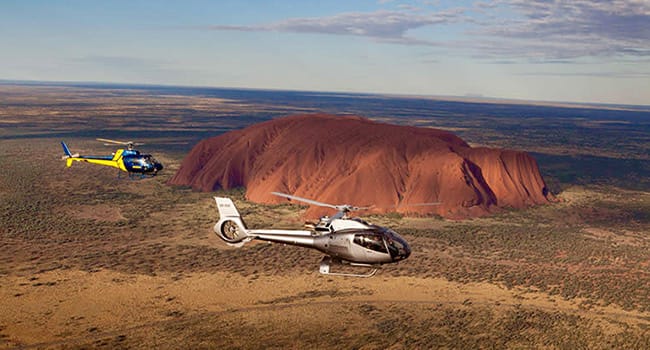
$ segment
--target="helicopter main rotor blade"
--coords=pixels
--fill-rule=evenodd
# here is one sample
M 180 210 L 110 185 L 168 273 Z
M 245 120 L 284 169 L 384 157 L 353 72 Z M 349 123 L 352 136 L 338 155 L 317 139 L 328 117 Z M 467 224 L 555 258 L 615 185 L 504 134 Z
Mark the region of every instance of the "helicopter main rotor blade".
M 270 192 L 274 195 L 303 202 L 309 204 L 325 207 L 327 207 L 339 210 L 341 206 L 331 205 L 333 204 L 324 203 L 304 198 L 287 194 L 278 192 Z
M 377 207 L 373 205 L 371 206 L 366 206 L 362 207 L 347 205 L 343 205 L 338 207 L 339 210 L 345 209 L 349 211 L 360 211 L 369 210 L 377 208 Z
M 313 205 L 332 208 L 337 210 L 346 212 L 351 211 L 367 210 L 378 209 L 394 209 L 403 207 L 422 206 L 432 206 L 441 204 L 441 202 L 417 203 L 407 204 L 403 204 L 388 206 L 370 206 L 360 207 L 349 205 L 335 205 L 327 203 L 320 202 L 313 200 L 305 198 L 287 194 L 278 192 L 270 192 L 274 195 L 287 198 Z
M 128 144 L 133 142 L 128 142 L 113 140 L 110 139 L 96 138 L 97 141 L 114 144 L 128 145 L 126 144 Z
M 121 141 L 108 139 L 100 138 L 96 138 L 97 141 L 104 142 L 104 145 L 111 146 L 109 145 L 114 144 L 125 145 L 129 147 L 129 149 L 133 147 L 134 146 L 140 146 L 145 144 L 143 143 L 137 143 L 130 141 Z
M 396 209 L 404 207 L 425 206 L 433 206 L 443 204 L 440 202 L 432 202 L 428 203 L 420 203 L 404 204 L 385 206 L 374 206 L 367 207 L 355 208 L 355 210 L 362 210 L 383 209 Z
M 429 203 L 424 203 L 402 204 L 401 204 L 396 207 L 413 206 L 433 206 L 443 204 L 440 202 L 431 202 Z

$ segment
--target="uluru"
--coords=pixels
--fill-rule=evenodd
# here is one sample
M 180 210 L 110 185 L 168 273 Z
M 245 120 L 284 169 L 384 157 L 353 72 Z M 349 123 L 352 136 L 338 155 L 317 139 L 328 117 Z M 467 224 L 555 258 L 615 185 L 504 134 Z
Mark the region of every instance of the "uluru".
M 506 208 L 518 208 L 547 203 L 555 199 L 548 190 L 534 158 L 526 152 L 495 148 L 473 147 L 450 132 L 438 129 L 386 124 L 355 116 L 341 116 L 322 114 L 308 114 L 279 118 L 203 140 L 197 144 L 185 158 L 176 174 L 169 180 L 168 184 L 190 186 L 195 190 L 206 191 L 244 187 L 247 200 L 261 203 L 281 203 L 287 200 L 273 195 L 273 190 L 332 204 L 350 204 L 358 206 L 373 206 L 373 210 L 381 212 L 392 211 L 421 215 L 439 215 L 446 218 L 459 219 L 481 216 Z M 313 217 L 327 213 L 330 209 L 311 207 L 305 215 Z M 435 202 L 439 205 L 417 205 Z

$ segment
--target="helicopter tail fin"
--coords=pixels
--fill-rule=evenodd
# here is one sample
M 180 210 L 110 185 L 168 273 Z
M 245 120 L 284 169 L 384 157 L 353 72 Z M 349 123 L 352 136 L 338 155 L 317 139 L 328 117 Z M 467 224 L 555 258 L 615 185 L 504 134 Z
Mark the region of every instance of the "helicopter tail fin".
M 220 217 L 220 220 L 214 225 L 214 230 L 217 235 L 229 245 L 238 246 L 238 247 L 251 240 L 253 236 L 249 235 L 246 227 L 240 215 L 231 199 L 223 197 L 214 197 L 216 202 Z
M 72 155 L 67 145 L 62 140 L 61 144 L 63 148 L 65 158 L 66 157 L 71 157 Z
M 71 168 L 73 160 L 72 158 L 79 157 L 79 154 L 72 154 L 69 149 L 67 145 L 62 140 L 61 144 L 64 152 L 64 154 L 62 157 L 63 160 L 66 160 L 66 166 Z

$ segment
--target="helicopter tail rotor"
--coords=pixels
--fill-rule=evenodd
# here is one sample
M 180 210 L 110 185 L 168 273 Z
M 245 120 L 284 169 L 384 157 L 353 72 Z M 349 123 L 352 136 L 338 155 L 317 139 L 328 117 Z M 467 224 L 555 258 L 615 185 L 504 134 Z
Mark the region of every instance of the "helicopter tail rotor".
M 217 235 L 229 245 L 239 247 L 254 238 L 254 237 L 248 234 L 248 230 L 245 225 L 240 215 L 231 199 L 222 197 L 214 197 L 215 199 L 220 216 L 220 220 L 214 225 L 214 230 Z

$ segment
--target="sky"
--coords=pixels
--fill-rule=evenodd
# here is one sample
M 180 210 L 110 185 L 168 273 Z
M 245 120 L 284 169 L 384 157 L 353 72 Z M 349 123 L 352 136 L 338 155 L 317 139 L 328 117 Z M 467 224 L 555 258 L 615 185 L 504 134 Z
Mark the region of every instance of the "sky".
M 609 1 L 569 0 L 483 0 L 479 1 L 395 0 L 212 1 L 76 0 L 1 0 L 0 5 L 0 80 L 21 80 L 129 83 L 394 94 L 483 97 L 529 100 L 650 105 L 650 0 Z

